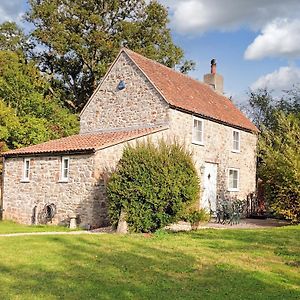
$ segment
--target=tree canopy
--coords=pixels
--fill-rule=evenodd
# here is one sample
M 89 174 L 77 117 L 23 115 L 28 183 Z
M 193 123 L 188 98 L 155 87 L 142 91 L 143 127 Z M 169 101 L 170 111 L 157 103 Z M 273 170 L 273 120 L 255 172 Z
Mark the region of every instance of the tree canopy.
M 282 97 L 274 97 L 271 91 L 266 88 L 264 89 L 259 89 L 248 93 L 249 98 L 245 110 L 247 114 L 258 128 L 262 131 L 265 129 L 271 129 L 276 127 L 277 121 L 277 116 L 276 118 L 278 112 L 283 112 L 287 114 L 292 113 L 296 113 L 300 112 L 300 85 L 295 85 L 292 89 L 283 91 Z
M 42 45 L 43 49 L 38 55 L 42 71 L 50 75 L 57 80 L 65 92 L 65 96 L 76 110 L 80 110 L 86 102 L 122 46 L 138 52 L 167 66 L 173 67 L 183 61 L 183 51 L 173 43 L 168 24 L 168 10 L 156 1 L 132 0 L 114 0 L 110 1 L 102 0 L 29 0 L 30 7 L 26 18 L 34 27 L 32 35 L 36 42 Z M 193 67 L 193 62 L 184 62 L 182 71 L 186 72 Z
M 295 222 L 300 222 L 300 154 L 299 150 L 300 146 L 300 91 L 299 86 L 295 86 L 290 90 L 284 91 L 283 95 L 279 98 L 274 97 L 271 92 L 266 89 L 256 91 L 252 91 L 249 95 L 249 108 L 248 113 L 261 132 L 259 137 L 258 170 L 258 175 L 264 182 L 266 200 L 269 207 L 273 212 L 282 216 Z
M 264 179 L 266 190 L 266 195 L 271 209 L 275 211 L 277 214 L 282 215 L 295 222 L 300 222 L 300 134 L 300 113 L 297 115 L 292 113 L 288 114 L 281 112 L 277 112 L 274 116 L 275 125 L 272 130 L 268 129 L 263 131 L 259 141 L 260 157 L 261 159 L 258 170 L 260 178 Z
M 55 138 L 77 133 L 78 129 L 78 121 L 76 115 L 72 114 L 65 108 L 63 108 L 58 96 L 52 91 L 50 86 L 46 79 L 42 76 L 33 62 L 26 62 L 22 54 L 10 51 L 0 51 L 0 141 L 4 142 L 10 148 L 15 148 L 43 142 Z

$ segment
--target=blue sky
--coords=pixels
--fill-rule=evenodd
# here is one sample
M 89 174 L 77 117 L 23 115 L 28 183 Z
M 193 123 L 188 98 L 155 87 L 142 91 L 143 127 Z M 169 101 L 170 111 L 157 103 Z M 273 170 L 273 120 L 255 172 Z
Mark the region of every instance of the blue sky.
M 300 84 L 300 0 L 294 0 L 173 0 L 157 0 L 169 8 L 170 26 L 173 38 L 176 44 L 183 48 L 186 58 L 195 60 L 197 69 L 189 74 L 193 77 L 202 80 L 204 74 L 210 71 L 210 59 L 217 58 L 217 71 L 224 76 L 224 89 L 227 96 L 232 96 L 238 103 L 246 100 L 246 93 L 249 88 L 260 88 L 267 87 L 273 90 L 275 94 L 279 94 L 283 89 L 289 89 L 294 84 Z M 0 22 L 8 20 L 20 22 L 21 17 L 26 9 L 26 0 L 12 0 L 8 1 L 0 1 Z

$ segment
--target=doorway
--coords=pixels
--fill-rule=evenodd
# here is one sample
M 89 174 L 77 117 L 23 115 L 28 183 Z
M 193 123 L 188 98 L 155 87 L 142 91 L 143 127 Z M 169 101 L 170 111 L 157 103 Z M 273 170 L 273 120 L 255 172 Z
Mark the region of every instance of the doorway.
M 203 191 L 202 198 L 201 207 L 205 209 L 206 209 L 209 213 L 211 209 L 214 213 L 216 211 L 217 199 L 217 177 L 218 165 L 214 163 L 205 163 L 205 166 L 203 178 Z

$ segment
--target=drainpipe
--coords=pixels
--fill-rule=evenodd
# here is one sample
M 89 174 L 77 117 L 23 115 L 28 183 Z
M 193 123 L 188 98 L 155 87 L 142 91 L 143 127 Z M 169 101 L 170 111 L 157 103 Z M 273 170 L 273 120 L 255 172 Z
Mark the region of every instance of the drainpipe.
M 5 158 L 3 155 L 2 160 L 3 167 L 2 170 L 2 187 L 1 191 L 0 206 L 0 220 L 4 219 L 3 218 L 3 211 L 4 189 L 4 181 L 5 165 Z

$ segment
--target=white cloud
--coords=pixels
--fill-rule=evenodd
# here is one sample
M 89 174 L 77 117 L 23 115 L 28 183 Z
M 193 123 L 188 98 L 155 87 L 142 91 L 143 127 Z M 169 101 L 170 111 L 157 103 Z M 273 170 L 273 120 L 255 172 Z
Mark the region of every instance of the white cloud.
M 299 18 L 300 4 L 299 0 L 250 0 L 160 0 L 160 2 L 169 7 L 171 14 L 171 25 L 178 31 L 184 33 L 201 33 L 212 30 L 220 30 L 220 31 L 237 29 L 241 27 L 249 27 L 258 30 L 276 18 Z
M 287 67 L 282 67 L 277 70 L 273 72 L 260 77 L 260 78 L 251 85 L 251 89 L 254 90 L 261 88 L 268 88 L 269 90 L 273 90 L 276 93 L 280 93 L 284 90 L 288 90 L 292 88 L 294 84 L 295 85 L 296 85 L 300 83 L 300 68 L 295 67 L 291 66 L 285 66 Z
M 0 1 L 0 23 L 2 23 L 6 21 L 20 21 L 20 19 L 23 13 L 23 9 L 24 0 L 3 0 L 5 1 Z
M 231 0 L 158 0 L 163 4 L 170 8 L 171 27 L 178 32 L 185 34 L 201 34 L 210 31 L 230 31 L 245 28 L 255 31 L 261 32 L 248 47 L 244 55 L 245 59 L 258 59 L 266 57 L 275 57 L 300 58 L 300 0 Z
M 290 58 L 295 58 L 300 57 L 300 19 L 296 20 L 290 21 L 286 19 L 277 19 L 272 22 L 264 27 L 260 35 L 256 37 L 254 41 L 250 44 L 245 52 L 244 57 L 247 59 L 260 59 L 265 57 L 269 57 L 282 56 Z

